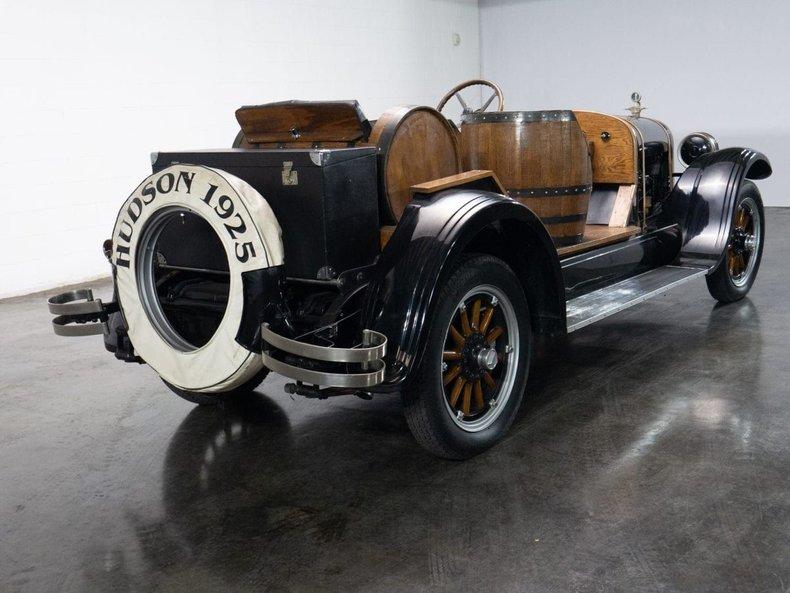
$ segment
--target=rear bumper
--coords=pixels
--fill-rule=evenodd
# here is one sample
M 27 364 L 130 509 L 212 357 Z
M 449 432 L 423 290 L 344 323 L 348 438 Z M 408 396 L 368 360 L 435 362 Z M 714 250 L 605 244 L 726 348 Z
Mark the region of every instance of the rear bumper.
M 263 364 L 270 370 L 302 384 L 331 388 L 348 391 L 363 391 L 382 384 L 385 379 L 386 365 L 383 359 L 386 353 L 387 339 L 385 335 L 372 330 L 364 329 L 357 343 L 349 347 L 338 347 L 330 340 L 319 335 L 320 331 L 310 332 L 295 339 L 280 335 L 264 323 L 261 328 Z M 94 298 L 91 288 L 82 288 L 55 295 L 48 300 L 49 311 L 55 316 L 51 323 L 55 334 L 68 337 L 103 335 L 107 349 L 115 353 L 117 358 L 130 362 L 143 362 L 135 354 L 122 323 L 117 302 L 104 303 Z
M 324 346 L 309 342 L 310 335 L 302 336 L 303 340 L 291 339 L 274 332 L 265 322 L 261 328 L 263 343 L 262 355 L 264 365 L 272 371 L 292 379 L 300 383 L 346 389 L 366 389 L 380 384 L 384 381 L 386 368 L 383 358 L 386 352 L 387 339 L 383 334 L 367 329 L 363 330 L 360 343 L 352 347 L 345 348 L 330 346 Z

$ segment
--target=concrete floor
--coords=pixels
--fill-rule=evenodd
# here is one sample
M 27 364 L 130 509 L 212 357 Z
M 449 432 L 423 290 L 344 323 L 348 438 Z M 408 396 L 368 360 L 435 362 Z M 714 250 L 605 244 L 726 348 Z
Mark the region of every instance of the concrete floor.
M 718 308 L 700 281 L 599 323 L 547 348 L 536 362 L 523 411 L 504 443 L 469 462 L 446 462 L 427 455 L 411 440 L 397 399 L 313 401 L 284 395 L 280 378 L 270 377 L 245 407 L 231 410 L 198 409 L 170 394 L 148 368 L 120 363 L 104 352 L 99 338 L 65 339 L 52 336 L 42 296 L 0 302 L 0 591 L 277 591 L 532 591 L 713 592 L 790 591 L 790 307 L 790 210 L 768 211 L 768 246 L 759 278 L 749 300 Z

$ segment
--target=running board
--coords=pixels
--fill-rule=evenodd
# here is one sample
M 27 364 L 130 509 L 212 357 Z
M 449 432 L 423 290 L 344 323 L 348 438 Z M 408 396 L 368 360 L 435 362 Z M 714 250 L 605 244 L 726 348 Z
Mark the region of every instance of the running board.
M 649 271 L 568 301 L 566 311 L 568 333 L 575 331 L 665 292 L 688 281 L 706 274 L 708 269 L 667 265 Z

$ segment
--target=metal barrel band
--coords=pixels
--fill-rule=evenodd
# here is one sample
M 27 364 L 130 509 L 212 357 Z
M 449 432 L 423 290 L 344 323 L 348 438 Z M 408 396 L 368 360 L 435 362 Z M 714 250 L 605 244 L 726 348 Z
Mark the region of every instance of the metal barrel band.
M 556 216 L 541 217 L 541 221 L 546 225 L 559 224 L 577 222 L 584 221 L 587 217 L 587 213 L 580 213 L 576 214 Z
M 530 188 L 511 188 L 507 189 L 508 195 L 514 198 L 553 197 L 564 197 L 568 195 L 576 195 L 588 193 L 592 191 L 592 185 L 586 184 L 584 185 L 558 187 Z
M 552 122 L 564 122 L 577 121 L 573 112 L 569 110 L 546 110 L 544 111 L 513 111 L 491 112 L 471 113 L 463 115 L 461 119 L 462 123 L 466 124 L 487 123 L 529 123 Z

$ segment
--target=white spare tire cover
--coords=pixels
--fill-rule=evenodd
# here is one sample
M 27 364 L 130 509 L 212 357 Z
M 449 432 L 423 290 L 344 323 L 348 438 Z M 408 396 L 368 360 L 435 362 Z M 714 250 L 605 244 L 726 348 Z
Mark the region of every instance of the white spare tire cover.
M 146 178 L 125 202 L 119 213 L 113 232 L 113 254 L 119 303 L 128 328 L 128 333 L 135 350 L 164 380 L 182 389 L 199 392 L 221 392 L 230 390 L 250 379 L 263 368 L 260 354 L 246 349 L 236 341 L 244 308 L 242 273 L 283 264 L 283 251 L 280 227 L 268 203 L 254 188 L 244 181 L 223 171 L 202 166 L 188 165 L 173 165 Z M 138 283 L 138 245 L 147 221 L 164 209 L 177 209 L 188 209 L 209 223 L 224 247 L 228 262 L 230 277 L 227 307 L 219 326 L 209 341 L 200 348 L 185 351 L 175 347 L 160 334 L 146 312 Z

